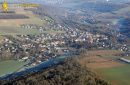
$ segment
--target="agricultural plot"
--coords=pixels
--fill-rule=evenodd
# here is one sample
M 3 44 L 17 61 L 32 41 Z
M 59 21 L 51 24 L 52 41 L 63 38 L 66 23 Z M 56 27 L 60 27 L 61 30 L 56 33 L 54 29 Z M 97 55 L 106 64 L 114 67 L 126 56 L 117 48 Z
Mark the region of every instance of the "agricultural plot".
M 126 65 L 122 66 L 109 68 L 104 68 L 95 70 L 99 73 L 100 73 L 100 74 L 103 78 L 107 80 L 114 85 L 130 85 L 130 65 Z
M 1 27 L 0 25 L 0 35 L 18 35 L 31 34 L 36 34 L 40 33 L 38 30 L 34 29 L 25 29 L 14 27 Z
M 114 12 L 115 13 L 120 14 L 124 14 L 130 12 L 130 6 L 126 7 Z
M 88 63 L 86 63 L 86 66 L 93 69 L 107 68 L 118 67 L 124 65 L 120 63 L 113 60 L 109 58 L 104 58 L 97 56 L 92 56 L 94 57 L 89 57 L 85 59 L 84 64 L 87 60 Z
M 119 51 L 113 50 L 99 50 L 97 51 L 89 51 L 87 55 L 84 56 L 86 57 L 81 57 L 83 58 L 79 59 L 80 64 L 84 66 L 88 67 L 94 70 L 106 80 L 110 82 L 113 85 L 130 85 L 130 64 L 129 64 L 122 62 L 118 61 L 118 59 L 122 57 L 118 56 L 115 56 L 123 52 Z M 128 56 L 126 59 L 130 59 Z
M 37 29 L 34 29 L 22 28 L 21 25 L 26 25 L 30 24 L 40 26 L 42 26 L 47 23 L 46 22 L 45 20 L 41 20 L 38 16 L 34 14 L 30 11 L 22 10 L 24 9 L 18 10 L 16 8 L 15 13 L 16 11 L 16 15 L 24 15 L 30 18 L 23 18 L 19 19 L 19 17 L 17 20 L 17 16 L 12 16 L 16 18 L 14 20 L 13 18 L 11 19 L 12 18 L 6 19 L 0 19 L 0 35 L 20 35 L 33 34 L 48 33 L 62 33 L 62 31 L 59 31 L 49 30 L 41 32 Z
M 63 31 L 58 31 L 50 30 L 41 32 L 37 29 L 28 29 L 17 27 L 1 27 L 0 25 L 0 35 L 36 35 L 42 33 L 54 34 L 59 33 L 63 33 Z
M 0 76 L 4 76 L 3 75 L 11 73 L 22 67 L 24 64 L 25 66 L 25 62 L 21 62 L 13 60 L 9 60 L 7 61 L 1 61 L 0 64 Z
M 30 11 L 27 11 L 22 8 L 20 9 L 16 8 L 14 9 L 15 13 L 10 13 L 4 14 L 6 13 L 0 13 L 1 18 L 0 21 L 0 35 L 10 35 L 25 34 L 38 34 L 39 32 L 38 30 L 34 29 L 25 29 L 21 28 L 21 25 L 26 24 L 24 25 L 29 24 L 35 24 L 39 26 L 39 25 L 43 25 L 44 23 L 45 22 L 41 21 L 41 19 L 35 15 Z

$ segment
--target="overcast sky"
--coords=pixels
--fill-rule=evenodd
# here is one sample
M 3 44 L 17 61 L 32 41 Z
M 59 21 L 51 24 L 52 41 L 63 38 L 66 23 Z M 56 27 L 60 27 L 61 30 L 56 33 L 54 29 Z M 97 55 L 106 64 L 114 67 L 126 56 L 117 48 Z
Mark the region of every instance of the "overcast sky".
M 130 0 L 6 0 L 9 2 L 27 2 L 25 1 L 37 3 L 41 3 L 45 4 L 43 3 L 52 4 L 56 4 L 61 3 L 59 4 L 63 3 L 62 4 L 69 2 L 68 3 L 78 2 L 89 1 L 109 1 L 115 3 L 120 3 L 118 2 L 123 3 L 130 2 Z M 0 0 L 0 1 L 4 1 L 2 0 Z

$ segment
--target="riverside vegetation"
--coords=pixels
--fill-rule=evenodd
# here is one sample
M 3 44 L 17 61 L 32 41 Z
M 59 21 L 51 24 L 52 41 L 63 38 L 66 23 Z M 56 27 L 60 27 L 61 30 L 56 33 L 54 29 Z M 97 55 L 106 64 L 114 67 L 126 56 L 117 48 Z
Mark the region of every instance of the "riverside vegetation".
M 0 81 L 0 85 L 110 85 L 109 83 L 100 78 L 97 74 L 93 72 L 88 68 L 82 66 L 78 63 L 76 59 L 69 59 L 69 60 L 67 59 L 66 61 L 61 64 L 45 69 L 36 73 L 31 73 L 21 77 L 17 77 L 13 79 L 5 81 L 6 80 L 1 81 L 3 80 Z

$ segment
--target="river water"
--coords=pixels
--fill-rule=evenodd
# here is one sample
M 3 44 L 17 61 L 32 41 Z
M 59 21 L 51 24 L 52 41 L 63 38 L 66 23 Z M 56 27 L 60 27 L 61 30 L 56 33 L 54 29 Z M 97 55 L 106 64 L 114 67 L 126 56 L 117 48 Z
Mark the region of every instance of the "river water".
M 25 75 L 29 73 L 32 73 L 37 72 L 44 69 L 58 64 L 63 63 L 63 61 L 67 58 L 71 56 L 71 53 L 68 57 L 68 53 L 67 55 L 60 56 L 56 58 L 48 60 L 49 61 L 45 61 L 38 65 L 30 68 L 28 68 L 19 72 L 14 72 L 10 74 L 8 74 L 4 76 L 0 77 L 0 80 L 8 80 L 9 78 L 9 80 L 16 77 Z

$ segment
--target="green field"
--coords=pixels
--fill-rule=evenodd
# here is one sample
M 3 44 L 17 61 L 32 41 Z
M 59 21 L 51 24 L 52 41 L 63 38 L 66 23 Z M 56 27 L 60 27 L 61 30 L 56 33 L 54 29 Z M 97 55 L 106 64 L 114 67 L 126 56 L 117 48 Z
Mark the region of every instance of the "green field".
M 6 61 L 0 61 L 0 76 L 11 73 L 15 71 L 21 67 L 26 63 L 22 62 L 21 62 L 13 60 L 10 60 Z
M 113 12 L 118 14 L 122 14 L 125 13 L 123 14 L 130 12 L 130 6 L 123 8 L 119 10 Z
M 130 65 L 128 64 L 120 67 L 109 68 L 97 69 L 97 72 L 101 74 L 102 77 L 112 83 L 112 85 L 130 85 Z

